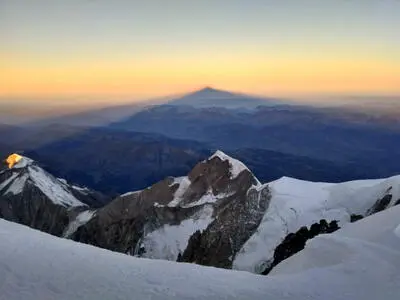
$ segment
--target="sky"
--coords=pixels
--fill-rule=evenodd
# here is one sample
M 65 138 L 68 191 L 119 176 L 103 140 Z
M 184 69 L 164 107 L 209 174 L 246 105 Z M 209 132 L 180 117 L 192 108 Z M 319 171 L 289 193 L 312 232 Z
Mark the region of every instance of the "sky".
M 0 101 L 74 101 L 81 104 L 95 101 L 124 102 L 182 93 L 206 86 L 254 94 L 273 96 L 342 95 L 400 95 L 400 0 L 229 0 L 206 0 L 198 1 L 176 0 L 67 0 L 0 0 Z

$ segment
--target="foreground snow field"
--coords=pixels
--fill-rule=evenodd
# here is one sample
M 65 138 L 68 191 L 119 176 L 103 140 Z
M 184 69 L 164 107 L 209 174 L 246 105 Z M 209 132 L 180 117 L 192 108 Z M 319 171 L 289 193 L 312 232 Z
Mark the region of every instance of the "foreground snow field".
M 283 262 L 268 276 L 261 276 L 248 273 L 156 260 L 139 259 L 59 238 L 16 224 L 0 219 L 0 239 L 2 243 L 0 250 L 0 300 L 30 299 L 175 299 L 308 299 L 374 299 L 400 299 L 400 205 L 379 213 L 352 224 L 348 224 L 342 229 L 333 234 L 318 237 L 308 243 L 305 250 Z

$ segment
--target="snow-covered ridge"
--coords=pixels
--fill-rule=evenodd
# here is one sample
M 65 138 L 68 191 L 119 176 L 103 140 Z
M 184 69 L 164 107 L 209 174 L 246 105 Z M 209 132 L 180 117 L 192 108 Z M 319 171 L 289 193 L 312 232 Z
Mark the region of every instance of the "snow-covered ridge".
M 1 193 L 6 196 L 9 194 L 16 195 L 21 194 L 24 190 L 27 184 L 31 184 L 36 187 L 54 203 L 66 207 L 86 206 L 73 195 L 70 191 L 67 183 L 52 176 L 41 168 L 31 159 L 22 156 L 10 169 L 4 170 L 1 172 L 2 174 L 7 172 L 10 174 L 8 179 L 1 183 L 0 188 Z
M 67 189 L 65 185 L 58 184 L 58 181 L 53 177 L 42 169 L 36 166 L 29 166 L 28 168 L 30 176 L 29 177 L 36 186 L 50 199 L 56 204 L 67 206 L 86 206 L 74 197 Z
M 125 197 L 140 193 L 141 192 L 143 191 L 141 190 L 137 191 L 134 191 L 125 193 L 119 196 L 121 197 Z
M 270 188 L 272 197 L 269 208 L 265 214 L 257 230 L 244 245 L 235 258 L 233 268 L 250 271 L 258 273 L 265 268 L 265 263 L 271 260 L 275 249 L 287 234 L 297 231 L 301 226 L 310 226 L 322 219 L 339 221 L 339 226 L 349 223 L 351 214 L 366 215 L 369 209 L 380 199 L 389 193 L 392 197 L 390 206 L 400 199 L 400 175 L 385 179 L 352 181 L 337 184 L 312 182 L 285 177 L 267 184 Z
M 67 180 L 63 178 L 57 178 L 57 180 L 58 180 L 65 185 L 68 185 L 73 189 L 83 194 L 86 194 L 90 192 L 90 189 L 86 188 L 88 187 L 83 187 L 75 185 L 69 184 Z

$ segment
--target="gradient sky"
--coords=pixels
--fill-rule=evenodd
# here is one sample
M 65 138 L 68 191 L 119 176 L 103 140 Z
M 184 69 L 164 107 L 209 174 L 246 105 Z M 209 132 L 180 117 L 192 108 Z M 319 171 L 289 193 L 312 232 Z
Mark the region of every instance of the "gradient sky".
M 206 0 L 199 1 L 177 0 L 24 0 L 0 0 L 0 98 L 47 99 L 78 99 L 83 102 L 116 99 L 123 101 L 155 97 L 188 91 L 207 85 L 230 90 L 273 96 L 285 95 L 332 94 L 400 94 L 400 1 L 396 0 Z

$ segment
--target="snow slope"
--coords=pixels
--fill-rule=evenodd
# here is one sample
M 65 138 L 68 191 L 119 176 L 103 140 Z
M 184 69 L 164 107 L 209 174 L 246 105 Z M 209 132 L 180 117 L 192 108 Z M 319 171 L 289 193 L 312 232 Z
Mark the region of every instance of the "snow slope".
M 233 264 L 233 268 L 259 273 L 263 271 L 268 263 L 272 260 L 274 251 L 287 234 L 295 232 L 302 226 L 309 226 L 321 219 L 332 220 L 339 220 L 339 227 L 350 221 L 351 214 L 358 214 L 365 215 L 375 202 L 389 192 L 393 195 L 391 206 L 400 196 L 400 175 L 386 179 L 353 181 L 336 184 L 326 183 L 316 183 L 285 177 L 268 184 L 272 196 L 270 204 L 256 232 L 249 239 L 238 253 Z
M 400 292 L 400 239 L 397 233 L 400 222 L 400 206 L 392 208 L 349 225 L 333 234 L 320 236 L 308 243 L 305 250 L 283 262 L 268 276 L 260 276 L 248 273 L 156 260 L 140 259 L 59 238 L 13 223 L 0 219 L 0 240 L 5 241 L 0 248 L 0 300 L 45 299 L 175 299 L 248 299 L 257 300 L 294 299 L 298 300 L 309 299 L 397 300 Z
M 183 199 L 183 197 L 185 193 L 189 187 L 191 183 L 190 179 L 186 176 L 184 176 L 175 178 L 171 185 L 179 184 L 179 186 L 177 190 L 175 191 L 174 198 L 168 205 L 168 206 L 173 207 L 178 206 Z
M 74 197 L 66 188 L 63 184 L 59 184 L 59 181 L 49 174 L 42 169 L 36 166 L 28 166 L 30 177 L 29 177 L 38 188 L 50 199 L 55 203 L 66 207 L 71 206 L 86 206 Z
M 78 214 L 74 220 L 68 224 L 68 226 L 65 230 L 63 237 L 68 238 L 74 233 L 75 233 L 78 228 L 83 225 L 90 221 L 94 216 L 95 215 L 95 211 L 91 210 L 87 210 Z
M 330 235 L 321 235 L 309 241 L 304 250 L 284 261 L 271 271 L 270 275 L 273 279 L 291 275 L 300 279 L 309 278 L 314 278 L 316 284 L 322 289 L 330 290 L 332 294 L 342 293 L 348 295 L 347 299 L 356 299 L 350 296 L 357 288 L 363 295 L 364 299 L 396 299 L 400 294 L 400 238 L 398 231 L 400 224 L 400 207 L 396 206 L 363 219 L 355 223 L 347 224 L 340 230 Z M 351 287 L 348 287 L 348 282 L 351 282 Z M 330 296 L 323 299 L 331 299 Z M 342 276 L 334 276 L 340 274 Z
M 143 257 L 171 260 L 176 261 L 178 257 L 179 253 L 183 253 L 187 246 L 190 238 L 197 230 L 203 231 L 215 219 L 212 217 L 213 211 L 213 206 L 204 206 L 202 209 L 190 218 L 182 221 L 179 225 L 165 225 L 149 233 L 145 233 L 142 243 L 147 252 L 143 254 Z

